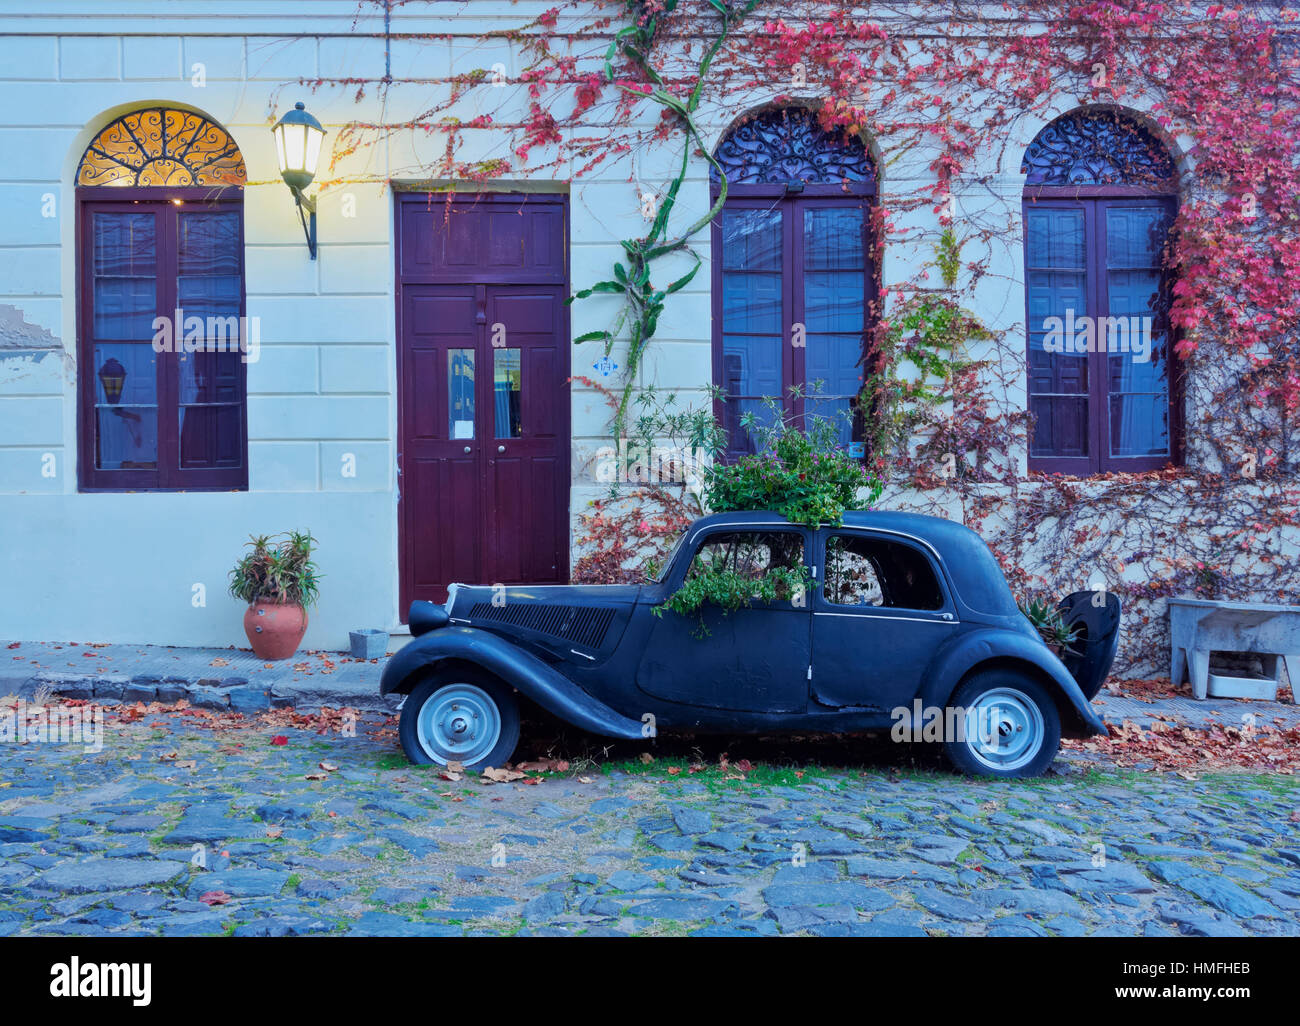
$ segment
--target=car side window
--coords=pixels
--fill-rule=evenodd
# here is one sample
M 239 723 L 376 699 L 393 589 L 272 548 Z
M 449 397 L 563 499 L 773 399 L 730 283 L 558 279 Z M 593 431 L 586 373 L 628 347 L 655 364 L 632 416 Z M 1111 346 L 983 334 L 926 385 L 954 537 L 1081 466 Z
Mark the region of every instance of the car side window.
M 798 569 L 803 566 L 803 538 L 799 533 L 789 532 L 734 531 L 709 535 L 697 551 L 688 572 L 688 578 L 704 572 L 731 571 L 757 580 L 774 568 Z
M 906 544 L 869 536 L 838 534 L 827 538 L 823 595 L 826 601 L 839 605 L 862 605 L 930 611 L 943 609 L 944 597 L 931 565 L 921 552 Z

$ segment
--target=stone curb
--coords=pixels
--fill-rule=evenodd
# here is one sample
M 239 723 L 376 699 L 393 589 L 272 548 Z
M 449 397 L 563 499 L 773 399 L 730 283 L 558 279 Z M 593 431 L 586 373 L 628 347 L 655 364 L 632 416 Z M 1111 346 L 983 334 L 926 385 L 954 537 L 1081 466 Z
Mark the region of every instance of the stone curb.
M 270 709 L 293 708 L 314 711 L 327 706 L 333 708 L 351 707 L 359 711 L 394 713 L 400 702 L 400 696 L 382 697 L 377 690 L 365 691 L 330 685 L 278 682 L 267 685 L 254 682 L 243 676 L 190 678 L 178 676 L 138 675 L 91 675 L 42 670 L 10 689 L 20 698 L 29 699 L 42 689 L 65 699 L 92 700 L 105 705 L 137 702 L 169 704 L 184 700 L 197 708 L 253 714 Z

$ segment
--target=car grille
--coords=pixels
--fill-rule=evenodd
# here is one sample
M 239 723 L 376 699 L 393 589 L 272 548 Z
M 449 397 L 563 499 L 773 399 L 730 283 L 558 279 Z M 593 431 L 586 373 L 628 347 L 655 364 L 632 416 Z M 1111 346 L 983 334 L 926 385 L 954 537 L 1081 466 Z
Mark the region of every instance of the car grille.
M 513 603 L 497 606 L 489 602 L 477 602 L 470 609 L 470 620 L 487 621 L 505 624 L 561 638 L 574 644 L 595 648 L 601 645 L 612 622 L 615 611 L 612 607 L 580 607 L 547 604 Z

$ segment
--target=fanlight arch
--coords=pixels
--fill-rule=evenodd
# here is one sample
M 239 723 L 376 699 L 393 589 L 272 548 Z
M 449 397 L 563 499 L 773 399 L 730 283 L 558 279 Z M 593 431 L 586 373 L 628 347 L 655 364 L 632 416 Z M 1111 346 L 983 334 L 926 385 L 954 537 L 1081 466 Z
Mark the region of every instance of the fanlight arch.
M 1134 186 L 1162 192 L 1176 192 L 1177 169 L 1166 145 L 1135 119 L 1119 111 L 1101 108 L 1075 110 L 1058 117 L 1042 129 L 1027 148 L 1021 166 L 1027 186 Z
M 837 184 L 848 182 L 860 185 L 875 185 L 875 165 L 860 137 L 841 131 L 827 131 L 819 122 L 815 111 L 804 107 L 792 106 L 765 110 L 741 122 L 725 135 L 714 154 L 730 185 L 764 185 L 800 181 L 813 184 Z M 718 169 L 711 166 L 711 178 L 715 185 L 719 182 Z
M 130 111 L 106 125 L 88 145 L 79 164 L 76 179 L 77 186 L 170 186 L 243 186 L 247 179 L 245 164 L 238 147 L 225 129 L 201 113 L 166 107 L 150 107 Z

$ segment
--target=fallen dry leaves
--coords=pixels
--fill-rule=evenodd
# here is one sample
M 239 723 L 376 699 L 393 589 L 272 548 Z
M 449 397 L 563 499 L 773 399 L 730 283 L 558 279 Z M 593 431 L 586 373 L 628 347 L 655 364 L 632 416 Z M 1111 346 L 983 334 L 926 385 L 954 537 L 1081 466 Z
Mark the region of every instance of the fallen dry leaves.
M 482 782 L 486 784 L 497 783 L 506 783 L 523 779 L 528 775 L 518 770 L 506 768 L 499 768 L 487 767 L 481 772 Z
M 300 730 L 311 730 L 320 735 L 333 734 L 352 736 L 364 726 L 367 734 L 379 740 L 396 736 L 397 717 L 393 716 L 380 717 L 362 724 L 356 710 L 350 707 L 333 708 L 325 707 L 313 712 L 302 712 L 291 708 L 271 709 L 250 715 L 224 710 L 198 709 L 183 700 L 173 704 L 136 702 L 115 707 L 105 707 L 105 718 L 111 722 L 134 723 L 147 716 L 175 714 L 215 730 L 257 730 L 271 728 L 288 728 Z M 73 704 L 71 699 L 64 704 Z
M 1258 724 L 1252 727 L 1214 724 L 1205 729 L 1193 729 L 1157 719 L 1149 730 L 1126 719 L 1119 727 L 1112 727 L 1110 737 L 1062 741 L 1063 748 L 1097 754 L 1121 767 L 1150 764 L 1159 770 L 1176 772 L 1188 779 L 1195 779 L 1195 772 L 1219 769 L 1245 769 L 1289 775 L 1300 769 L 1300 726 Z

